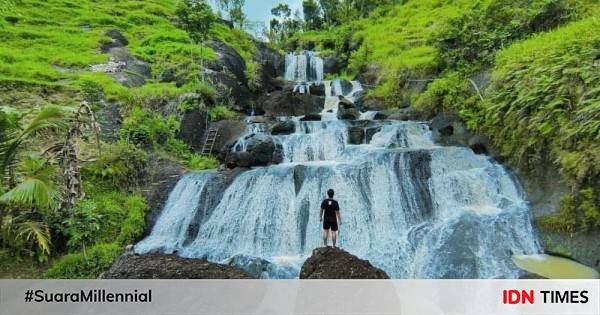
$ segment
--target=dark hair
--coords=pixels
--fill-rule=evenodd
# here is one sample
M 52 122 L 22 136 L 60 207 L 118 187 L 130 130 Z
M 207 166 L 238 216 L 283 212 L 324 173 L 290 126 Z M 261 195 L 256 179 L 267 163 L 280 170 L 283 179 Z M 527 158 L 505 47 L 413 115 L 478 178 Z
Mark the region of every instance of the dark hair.
M 334 194 L 334 190 L 333 189 L 329 189 L 327 192 L 327 195 L 330 197 L 328 198 L 333 198 Z

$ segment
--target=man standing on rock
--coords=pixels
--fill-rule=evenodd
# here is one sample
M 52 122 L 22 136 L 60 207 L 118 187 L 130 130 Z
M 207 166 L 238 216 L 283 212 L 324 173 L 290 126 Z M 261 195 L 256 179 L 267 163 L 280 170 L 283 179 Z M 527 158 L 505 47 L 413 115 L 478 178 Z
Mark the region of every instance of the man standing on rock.
M 332 236 L 333 246 L 335 249 L 337 238 L 338 224 L 342 225 L 341 224 L 341 220 L 340 211 L 339 205 L 337 201 L 333 199 L 334 195 L 334 190 L 330 188 L 327 192 L 329 198 L 325 199 L 321 204 L 320 217 L 320 221 L 323 222 L 323 230 L 322 235 L 324 247 L 328 247 L 329 230 L 331 230 Z

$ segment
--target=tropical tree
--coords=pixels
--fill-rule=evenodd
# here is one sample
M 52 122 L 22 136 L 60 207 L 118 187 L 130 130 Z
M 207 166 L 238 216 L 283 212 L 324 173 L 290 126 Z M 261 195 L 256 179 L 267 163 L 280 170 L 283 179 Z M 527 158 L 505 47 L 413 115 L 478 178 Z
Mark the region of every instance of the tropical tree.
M 10 189 L 16 185 L 15 171 L 15 166 L 18 164 L 19 154 L 26 144 L 35 136 L 41 133 L 64 129 L 68 126 L 65 109 L 57 106 L 47 106 L 40 109 L 36 112 L 34 117 L 23 126 L 24 114 L 10 107 L 0 107 L 0 172 L 3 186 L 5 182 Z
M 209 37 L 212 26 L 216 18 L 209 4 L 204 0 L 184 0 L 177 3 L 176 14 L 178 18 L 180 26 L 188 33 L 192 44 L 199 44 L 201 49 L 201 56 L 203 53 L 204 43 Z M 203 60 L 203 56 L 200 57 L 201 76 L 202 80 L 204 83 Z
M 302 3 L 304 19 L 305 23 L 305 28 L 308 30 L 314 30 L 320 28 L 322 23 L 321 14 L 320 16 L 321 9 L 319 5 L 316 0 L 304 0 Z

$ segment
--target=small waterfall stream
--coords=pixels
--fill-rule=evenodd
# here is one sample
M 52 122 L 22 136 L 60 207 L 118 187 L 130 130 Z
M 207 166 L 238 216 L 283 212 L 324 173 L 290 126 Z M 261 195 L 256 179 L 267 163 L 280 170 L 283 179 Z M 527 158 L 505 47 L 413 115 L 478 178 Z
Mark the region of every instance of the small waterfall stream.
M 281 118 L 292 120 L 296 131 L 287 135 L 270 135 L 264 124 L 249 124 L 246 134 L 239 139 L 233 150 L 245 151 L 244 137 L 253 134 L 272 138 L 283 147 L 283 164 L 250 169 L 236 176 L 215 202 L 207 202 L 211 194 L 209 181 L 218 175 L 214 172 L 193 173 L 184 176 L 175 188 L 151 234 L 134 247 L 137 253 L 159 251 L 242 266 L 262 264 L 264 278 L 297 278 L 302 262 L 320 245 L 319 205 L 327 189 L 334 188 L 342 211 L 343 223 L 340 228 L 339 243 L 341 247 L 383 269 L 393 278 L 515 278 L 520 271 L 511 259 L 512 253 L 533 254 L 541 251 L 532 226 L 528 207 L 518 183 L 503 167 L 486 156 L 474 154 L 469 148 L 437 146 L 426 123 L 393 121 L 368 122 L 379 130 L 362 145 L 349 145 L 348 128 L 351 122 L 337 120 L 333 116 L 322 121 L 301 121 L 295 117 Z M 287 74 L 303 76 L 312 62 L 308 53 L 289 58 Z M 350 97 L 359 90 L 359 85 L 353 84 L 352 91 L 344 93 L 336 81 L 326 82 L 327 96 L 339 100 L 339 95 Z M 335 109 L 332 101 L 323 111 Z

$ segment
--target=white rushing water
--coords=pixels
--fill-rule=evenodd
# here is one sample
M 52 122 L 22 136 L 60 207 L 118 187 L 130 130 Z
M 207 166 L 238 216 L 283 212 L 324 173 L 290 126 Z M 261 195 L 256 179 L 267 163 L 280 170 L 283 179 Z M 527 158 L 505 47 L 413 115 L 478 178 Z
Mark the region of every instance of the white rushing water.
M 285 79 L 289 81 L 298 82 L 315 82 L 320 83 L 323 79 L 323 59 L 319 57 L 317 53 L 309 51 L 304 51 L 298 54 L 290 53 L 286 56 L 286 66 Z
M 271 137 L 282 150 L 283 162 L 278 165 L 250 169 L 229 180 L 223 180 L 223 175 L 215 172 L 193 173 L 183 177 L 172 192 L 150 235 L 134 247 L 138 254 L 157 251 L 237 265 L 247 270 L 259 268 L 261 278 L 296 278 L 302 264 L 315 247 L 321 246 L 319 215 L 319 206 L 329 188 L 334 189 L 341 208 L 343 223 L 340 228 L 338 245 L 351 253 L 369 261 L 395 278 L 515 278 L 520 271 L 511 259 L 511 255 L 536 254 L 541 250 L 532 227 L 529 211 L 519 185 L 503 167 L 484 155 L 476 155 L 470 148 L 437 146 L 434 142 L 428 125 L 422 122 L 372 121 L 349 122 L 336 119 L 341 97 L 354 102 L 363 87 L 357 82 L 335 80 L 324 81 L 326 97 L 321 121 L 301 121 L 296 117 L 279 117 L 294 122 L 294 132 L 286 135 L 271 135 L 263 123 L 250 123 L 231 150 L 246 151 L 252 137 Z M 311 52 L 287 55 L 286 79 L 310 86 L 323 80 L 323 60 Z M 363 130 L 363 145 L 350 145 L 349 125 Z M 372 120 L 378 112 L 365 112 L 358 120 Z
M 269 265 L 263 277 L 285 278 L 297 276 L 302 263 L 315 247 L 320 246 L 319 206 L 327 189 L 333 188 L 342 210 L 343 223 L 340 230 L 339 245 L 346 250 L 378 266 L 394 278 L 509 278 L 518 276 L 518 269 L 511 260 L 512 253 L 529 254 L 540 251 L 532 228 L 528 209 L 518 185 L 502 166 L 481 155 L 476 155 L 468 148 L 435 146 L 427 125 L 419 122 L 383 122 L 368 144 L 348 145 L 347 123 L 340 121 L 302 122 L 295 120 L 296 131 L 289 135 L 272 136 L 284 146 L 284 164 L 253 169 L 242 173 L 224 190 L 220 199 L 211 209 L 202 209 L 200 193 L 214 175 L 207 173 L 186 175 L 175 188 L 151 235 L 135 247 L 139 253 L 154 251 L 176 252 L 185 257 L 202 257 L 218 262 L 228 262 L 233 257 L 244 257 L 242 265 L 259 260 Z M 198 212 L 207 214 L 199 218 Z

